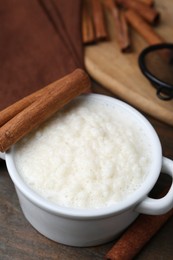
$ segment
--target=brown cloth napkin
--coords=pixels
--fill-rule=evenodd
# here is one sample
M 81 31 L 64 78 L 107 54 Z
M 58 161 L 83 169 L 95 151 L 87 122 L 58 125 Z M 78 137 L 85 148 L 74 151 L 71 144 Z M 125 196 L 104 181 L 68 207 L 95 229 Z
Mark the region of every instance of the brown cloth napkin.
M 0 110 L 11 104 L 21 98 L 69 73 L 78 67 L 83 67 L 83 52 L 81 36 L 81 0 L 6 0 L 0 2 L 0 88 Z

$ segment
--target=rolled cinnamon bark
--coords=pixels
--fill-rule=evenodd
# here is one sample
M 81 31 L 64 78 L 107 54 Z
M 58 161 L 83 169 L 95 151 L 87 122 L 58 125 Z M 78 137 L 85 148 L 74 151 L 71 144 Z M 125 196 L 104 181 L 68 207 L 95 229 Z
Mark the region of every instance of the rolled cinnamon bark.
M 117 242 L 107 254 L 106 253 L 105 259 L 108 260 L 130 260 L 134 258 L 147 243 L 158 231 L 172 216 L 173 218 L 173 207 L 170 211 L 165 214 L 161 215 L 154 216 L 152 215 L 145 215 L 141 214 L 135 221 L 120 238 Z M 166 194 L 168 189 L 166 189 L 161 192 L 157 198 L 159 198 L 165 195 Z
M 124 13 L 125 12 L 119 9 L 118 8 L 116 4 L 113 0 L 106 0 L 104 3 L 107 8 L 112 16 L 114 20 L 115 28 L 115 35 L 119 44 L 120 48 L 122 52 L 128 52 L 130 49 L 130 41 L 128 27 Z
M 151 24 L 155 24 L 158 23 L 160 16 L 159 12 L 156 9 L 152 8 L 148 5 L 143 2 L 142 2 L 135 0 L 115 0 L 122 4 L 125 8 L 133 9 L 134 10 L 140 15 L 148 22 Z
M 140 251 L 143 247 L 170 218 L 173 217 L 173 208 L 172 210 L 165 214 L 164 215 L 156 216 L 140 215 L 138 218 L 128 229 L 122 236 L 115 245 L 107 254 L 105 258 L 105 259 L 110 260 L 119 260 L 121 259 L 126 260 L 130 260 L 134 258 Z
M 104 14 L 103 9 L 102 2 L 99 0 L 90 0 L 91 7 L 93 20 L 94 24 L 95 34 L 97 40 L 103 40 L 107 38 L 107 32 L 106 27 Z
M 124 52 L 129 52 L 131 49 L 131 43 L 130 39 L 129 32 L 128 24 L 126 20 L 124 11 L 120 11 L 120 15 L 121 31 L 121 51 Z
M 146 22 L 145 21 L 138 13 L 131 9 L 130 9 L 125 12 L 125 16 L 130 25 L 145 39 L 148 43 L 152 45 L 153 44 L 157 44 L 165 42 L 165 41 L 161 36 L 157 34 L 151 26 Z
M 10 146 L 14 144 L 24 136 L 37 127 L 42 123 L 74 98 L 82 93 L 89 90 L 90 86 L 90 81 L 88 76 L 82 69 L 77 69 L 72 73 L 59 80 L 54 84 L 50 84 L 38 99 L 19 113 L 0 128 L 0 151 L 3 152 L 10 148 Z
M 86 1 L 83 1 L 82 12 L 82 40 L 84 44 L 94 43 L 96 40 L 96 38 L 94 28 L 93 20 L 91 16 L 88 4 Z
M 154 4 L 154 0 L 138 0 L 144 3 L 149 6 L 153 6 Z
M 57 81 L 56 81 L 45 87 L 23 98 L 11 105 L 4 109 L 5 110 L 0 111 L 0 127 L 2 126 L 15 116 L 20 112 L 30 105 L 40 97 L 47 91 L 47 88 L 52 89 L 50 88 L 54 88 L 57 83 Z

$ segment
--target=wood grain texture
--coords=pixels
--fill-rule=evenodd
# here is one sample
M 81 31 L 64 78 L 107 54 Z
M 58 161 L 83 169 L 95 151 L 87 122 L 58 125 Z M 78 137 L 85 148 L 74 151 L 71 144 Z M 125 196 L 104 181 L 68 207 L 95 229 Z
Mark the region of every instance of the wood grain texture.
M 108 13 L 107 15 L 107 22 L 109 29 L 110 37 L 109 41 L 100 43 L 96 45 L 90 45 L 85 48 L 85 65 L 87 70 L 91 77 L 122 99 L 129 103 L 141 111 L 142 111 L 153 117 L 173 126 L 173 100 L 165 102 L 157 98 L 155 89 L 150 84 L 140 71 L 138 64 L 138 57 L 143 48 L 144 48 L 148 45 L 146 41 L 132 29 L 131 33 L 133 49 L 133 53 L 122 54 L 118 47 L 118 43 L 116 39 L 116 33 L 114 27 L 114 23 Z M 173 25 L 173 1 L 167 0 L 164 1 L 160 0 L 155 0 L 155 6 L 161 15 L 161 21 L 159 25 L 154 28 L 167 42 L 173 42 L 173 35 L 172 31 Z

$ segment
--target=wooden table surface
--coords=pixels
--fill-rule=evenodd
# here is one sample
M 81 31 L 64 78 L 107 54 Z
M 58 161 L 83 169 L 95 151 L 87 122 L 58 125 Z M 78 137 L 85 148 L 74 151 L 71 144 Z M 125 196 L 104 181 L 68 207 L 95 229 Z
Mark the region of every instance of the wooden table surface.
M 50 260 L 58 259 L 63 260 L 96 260 L 103 259 L 106 253 L 113 245 L 117 241 L 113 241 L 104 245 L 94 247 L 82 248 L 77 248 L 63 245 L 54 242 L 46 238 L 37 232 L 26 220 L 20 208 L 13 184 L 8 174 L 4 160 L 0 160 L 0 260 L 37 260 L 41 259 Z M 143 249 L 136 258 L 137 259 L 154 260 L 152 259 L 168 260 L 172 260 L 173 254 L 173 217 L 164 226 L 151 240 Z M 163 155 L 173 159 L 173 128 L 154 119 L 147 117 L 159 135 L 163 149 Z M 109 95 L 110 93 L 104 91 L 100 86 L 95 87 L 95 92 L 100 92 Z M 165 185 L 168 180 L 167 178 L 161 178 L 159 185 Z

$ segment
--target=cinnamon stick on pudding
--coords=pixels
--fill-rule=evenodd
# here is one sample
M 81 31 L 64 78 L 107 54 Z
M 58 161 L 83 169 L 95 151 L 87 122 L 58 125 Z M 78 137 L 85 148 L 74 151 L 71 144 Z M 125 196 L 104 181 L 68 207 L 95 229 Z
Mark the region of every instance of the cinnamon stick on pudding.
M 4 109 L 5 110 L 0 111 L 0 127 L 2 126 L 15 116 L 20 112 L 30 105 L 40 97 L 45 94 L 43 93 L 47 91 L 48 88 L 50 91 L 51 87 L 53 89 L 57 83 L 57 81 L 55 81 L 47 86 L 23 98 L 11 105 Z
M 82 69 L 78 69 L 52 84 L 49 85 L 39 98 L 38 98 L 26 108 L 20 112 L 0 128 L 0 151 L 3 152 L 10 148 L 10 146 L 14 144 L 24 136 L 37 127 L 51 116 L 74 98 L 79 95 L 89 90 L 90 86 L 90 81 L 88 76 Z M 21 104 L 19 101 L 18 105 L 20 106 Z M 32 96 L 28 98 L 32 99 Z
M 165 41 L 160 35 L 156 33 L 152 27 L 141 17 L 138 13 L 131 9 L 129 9 L 125 12 L 125 16 L 129 24 L 145 39 L 148 43 L 152 45 L 153 44 L 157 44 L 165 42 Z
M 125 16 L 123 11 L 117 8 L 117 7 L 114 1 L 112 0 L 106 0 L 104 3 L 105 5 L 108 9 L 114 20 L 115 30 L 116 35 L 120 48 L 122 52 L 128 52 L 130 49 L 130 41 L 128 29 L 128 24 L 127 24 Z

